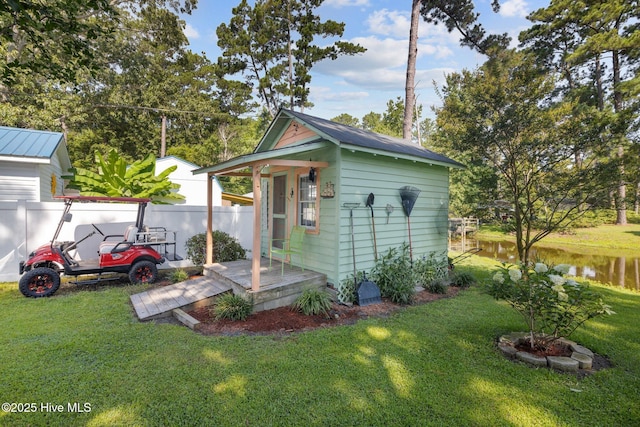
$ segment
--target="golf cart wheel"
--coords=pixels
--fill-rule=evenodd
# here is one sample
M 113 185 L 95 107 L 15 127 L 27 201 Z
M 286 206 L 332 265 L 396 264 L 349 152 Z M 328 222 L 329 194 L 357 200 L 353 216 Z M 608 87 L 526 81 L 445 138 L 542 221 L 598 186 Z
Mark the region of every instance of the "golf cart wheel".
M 19 285 L 19 289 L 24 296 L 36 298 L 41 297 L 48 297 L 54 294 L 58 289 L 60 285 L 60 277 L 56 271 L 52 269 L 44 267 L 40 267 L 26 272 L 20 280 Z
M 140 261 L 135 263 L 129 272 L 129 278 L 132 283 L 155 283 L 157 276 L 157 268 L 154 262 L 148 261 Z

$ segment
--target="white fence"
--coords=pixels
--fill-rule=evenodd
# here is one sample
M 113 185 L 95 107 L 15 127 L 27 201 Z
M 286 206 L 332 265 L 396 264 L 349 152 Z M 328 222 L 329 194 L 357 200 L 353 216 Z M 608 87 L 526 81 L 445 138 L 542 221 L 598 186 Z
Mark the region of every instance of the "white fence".
M 64 208 L 64 202 L 30 202 L 25 200 L 16 202 L 0 202 L 0 282 L 15 281 L 19 280 L 19 262 L 27 259 L 28 254 L 38 247 L 51 241 Z M 127 225 L 135 223 L 137 204 L 74 203 L 71 210 L 73 216 L 72 221 L 63 225 L 58 241 L 75 241 L 89 234 L 94 223 L 105 234 L 123 234 Z M 145 215 L 145 224 L 151 227 L 160 226 L 172 231 L 176 231 L 176 250 L 179 255 L 186 259 L 185 243 L 192 235 L 206 232 L 207 206 L 168 205 L 154 205 L 148 204 Z M 213 229 L 225 232 L 238 239 L 243 248 L 251 250 L 253 234 L 253 207 L 234 206 L 232 207 L 213 207 Z M 88 259 L 97 257 L 97 248 L 102 236 L 96 234 L 78 245 L 78 258 Z M 178 263 L 166 262 L 159 267 L 173 267 L 191 265 L 189 261 Z

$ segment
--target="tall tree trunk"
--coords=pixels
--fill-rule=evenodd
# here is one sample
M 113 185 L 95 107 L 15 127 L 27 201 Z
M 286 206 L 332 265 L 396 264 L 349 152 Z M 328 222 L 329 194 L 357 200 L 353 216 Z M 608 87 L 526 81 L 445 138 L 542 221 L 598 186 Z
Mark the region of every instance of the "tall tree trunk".
M 596 53 L 595 68 L 595 80 L 597 95 L 597 106 L 599 111 L 604 111 L 604 92 L 602 80 L 602 68 L 601 57 L 600 53 Z
M 403 125 L 403 139 L 407 140 L 411 140 L 414 108 L 415 104 L 415 93 L 414 95 L 417 52 L 418 29 L 419 25 L 420 10 L 421 0 L 412 0 L 412 8 L 408 58 L 406 75 L 405 96 L 405 103 Z
M 290 4 L 291 3 L 287 2 L 288 24 L 287 26 L 288 40 L 288 68 L 289 66 L 288 74 L 290 97 L 290 107 L 291 111 L 294 111 L 294 96 L 293 73 L 293 62 L 292 45 L 292 41 L 291 26 L 292 28 L 291 17 Z
M 626 204 L 626 190 L 625 175 L 624 158 L 625 150 L 621 139 L 617 149 L 617 156 L 620 163 L 618 171 L 619 175 L 618 180 L 618 189 L 616 201 L 617 218 L 616 223 L 618 225 L 627 225 Z M 619 86 L 621 82 L 620 71 L 620 66 L 619 51 L 616 49 L 612 49 L 613 83 L 614 110 L 618 118 L 621 113 L 623 108 L 622 94 Z

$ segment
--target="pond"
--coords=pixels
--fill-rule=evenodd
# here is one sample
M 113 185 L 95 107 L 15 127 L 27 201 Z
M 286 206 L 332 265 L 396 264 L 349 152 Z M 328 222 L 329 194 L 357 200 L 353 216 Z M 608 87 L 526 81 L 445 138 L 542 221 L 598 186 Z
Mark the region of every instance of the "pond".
M 569 274 L 578 278 L 592 279 L 602 283 L 634 290 L 640 291 L 640 251 L 636 257 L 622 257 L 617 255 L 615 250 L 602 250 L 600 255 L 587 255 L 562 249 L 534 246 L 531 255 L 532 260 L 539 259 L 549 264 L 555 265 L 560 264 L 567 264 L 572 266 Z M 458 251 L 462 249 L 467 250 L 474 248 L 482 249 L 477 255 L 499 260 L 505 262 L 517 263 L 518 259 L 516 246 L 514 242 L 506 241 L 486 241 L 473 238 L 466 238 L 464 248 L 461 241 L 452 241 L 451 249 Z

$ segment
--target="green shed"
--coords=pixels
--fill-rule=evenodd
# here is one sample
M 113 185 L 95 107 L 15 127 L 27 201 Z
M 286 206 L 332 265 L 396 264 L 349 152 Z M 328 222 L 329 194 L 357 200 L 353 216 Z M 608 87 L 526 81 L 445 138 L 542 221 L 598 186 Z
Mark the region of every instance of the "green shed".
M 448 235 L 449 169 L 463 167 L 460 163 L 415 144 L 399 139 L 367 131 L 281 108 L 253 153 L 235 158 L 213 166 L 196 170 L 193 174 L 206 173 L 211 177 L 225 175 L 249 175 L 253 177 L 254 199 L 253 290 L 259 289 L 259 256 L 269 258 L 275 239 L 287 239 L 294 226 L 304 227 L 304 267 L 325 274 L 329 283 L 336 285 L 353 273 L 352 240 L 349 204 L 359 204 L 353 211 L 355 257 L 358 271 L 369 270 L 374 266 L 376 254 L 383 254 L 389 249 L 411 242 L 413 258 L 429 254 L 446 252 Z M 401 191 L 405 186 L 421 190 L 408 217 L 402 205 Z M 284 261 L 299 265 L 299 256 L 285 257 Z M 366 206 L 370 194 L 374 194 L 372 208 Z

